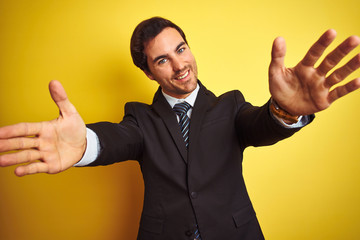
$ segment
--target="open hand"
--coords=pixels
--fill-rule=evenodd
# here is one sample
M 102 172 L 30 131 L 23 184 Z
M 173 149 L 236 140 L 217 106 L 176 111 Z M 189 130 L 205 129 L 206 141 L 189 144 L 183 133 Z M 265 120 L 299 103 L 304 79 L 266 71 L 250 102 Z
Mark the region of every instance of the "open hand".
M 75 108 L 68 99 L 65 91 L 59 81 L 50 81 L 49 88 L 52 98 L 59 108 L 60 114 L 58 118 L 51 121 L 47 121 L 34 123 L 21 123 L 0 128 L 0 153 L 7 152 L 0 156 L 0 166 L 8 166 L 29 163 L 26 165 L 20 165 L 15 170 L 16 176 L 22 176 L 37 173 L 47 173 L 54 174 L 68 169 L 81 159 L 86 149 L 86 127 L 81 117 Z M 13 150 L 17 151 L 8 153 Z
M 282 108 L 294 116 L 312 114 L 328 108 L 334 101 L 347 94 L 354 91 L 360 87 L 360 78 L 357 78 L 343 85 L 330 90 L 333 86 L 341 82 L 350 74 L 360 67 L 360 54 L 358 54 L 343 66 L 328 74 L 348 53 L 360 44 L 360 38 L 356 36 L 349 37 L 324 58 L 317 68 L 313 67 L 325 50 L 336 37 L 336 32 L 332 28 L 323 34 L 313 45 L 302 60 L 294 68 L 286 68 L 284 65 L 284 59 L 286 51 L 285 40 L 280 37 L 273 42 L 272 59 L 269 69 L 269 86 L 272 97 L 278 104 Z

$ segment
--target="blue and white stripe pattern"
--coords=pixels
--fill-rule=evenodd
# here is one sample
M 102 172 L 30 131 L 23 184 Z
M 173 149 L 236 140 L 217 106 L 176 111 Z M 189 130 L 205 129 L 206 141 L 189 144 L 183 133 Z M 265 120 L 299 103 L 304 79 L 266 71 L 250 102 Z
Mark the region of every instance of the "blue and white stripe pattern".
M 179 123 L 181 130 L 182 135 L 186 146 L 188 149 L 189 141 L 189 131 L 190 119 L 187 114 L 188 111 L 191 107 L 191 105 L 185 101 L 184 102 L 176 104 L 175 105 L 173 108 L 174 112 L 179 116 Z M 196 224 L 196 228 L 194 234 L 194 240 L 201 240 L 200 231 L 199 233 L 198 227 Z
M 187 114 L 188 111 L 191 107 L 192 106 L 188 103 L 184 101 L 184 102 L 176 104 L 173 108 L 173 109 L 175 112 L 179 117 L 179 123 L 181 130 L 182 135 L 184 139 L 186 147 L 188 147 L 189 141 L 189 131 L 190 119 Z
M 195 236 L 194 240 L 201 240 L 200 232 L 199 231 L 197 226 L 196 224 L 196 229 L 194 234 Z

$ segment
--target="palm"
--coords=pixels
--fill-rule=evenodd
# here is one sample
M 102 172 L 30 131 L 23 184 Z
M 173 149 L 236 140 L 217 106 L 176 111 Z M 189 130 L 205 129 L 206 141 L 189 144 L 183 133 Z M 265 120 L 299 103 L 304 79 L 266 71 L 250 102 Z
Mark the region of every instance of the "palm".
M 54 81 L 50 83 L 50 92 L 54 101 L 58 105 L 60 112 L 60 116 L 56 119 L 51 121 L 35 123 L 22 123 L 11 126 L 4 127 L 0 129 L 0 152 L 19 150 L 18 152 L 5 154 L 0 157 L 0 165 L 7 166 L 22 163 L 28 163 L 30 164 L 17 167 L 15 173 L 19 176 L 36 173 L 57 173 L 66 170 L 80 160 L 84 152 L 86 145 L 86 129 L 85 124 L 73 105 L 69 101 L 64 90 L 59 82 Z
M 335 31 L 329 30 L 313 45 L 302 61 L 292 68 L 285 68 L 283 63 L 285 54 L 285 44 L 282 38 L 275 39 L 272 54 L 272 60 L 269 70 L 269 84 L 271 95 L 282 108 L 293 115 L 304 115 L 311 114 L 326 109 L 335 100 L 360 87 L 360 79 L 356 79 L 348 83 L 343 86 L 339 86 L 330 91 L 330 88 L 341 81 L 352 72 L 360 66 L 360 53 L 342 67 L 337 69 L 327 77 L 328 72 L 347 54 L 360 43 L 360 39 L 354 36 L 347 39 L 325 58 L 319 66 L 315 69 L 314 65 L 326 48 L 335 38 Z
M 47 122 L 42 122 L 41 131 L 38 136 L 40 143 L 38 150 L 42 153 L 41 159 L 43 163 L 47 163 L 43 167 L 47 167 L 49 173 L 57 173 L 67 169 L 77 162 L 81 158 L 82 154 L 81 150 L 82 150 L 84 138 L 86 135 L 86 131 L 85 126 L 81 118 L 77 113 L 73 116 L 70 116 L 65 119 L 61 116 L 57 119 Z
M 54 127 L 54 131 L 58 131 L 58 138 L 57 144 L 58 142 L 59 157 L 62 163 L 61 170 L 67 169 L 80 160 L 83 154 L 84 140 L 86 137 L 86 130 L 85 125 L 80 116 L 77 114 L 70 117 L 65 120 L 61 116 L 57 121 L 58 128 Z

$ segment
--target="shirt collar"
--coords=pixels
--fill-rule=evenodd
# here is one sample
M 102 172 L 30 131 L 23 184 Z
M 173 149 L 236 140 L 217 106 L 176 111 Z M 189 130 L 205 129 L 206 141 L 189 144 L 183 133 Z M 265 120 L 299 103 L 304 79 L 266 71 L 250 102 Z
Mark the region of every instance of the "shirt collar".
M 173 108 L 175 104 L 180 103 L 185 101 L 188 102 L 193 108 L 199 89 L 199 84 L 197 84 L 197 86 L 195 90 L 193 90 L 193 91 L 189 96 L 184 99 L 178 99 L 171 96 L 170 96 L 162 91 L 162 93 L 165 98 L 170 105 L 172 109 Z

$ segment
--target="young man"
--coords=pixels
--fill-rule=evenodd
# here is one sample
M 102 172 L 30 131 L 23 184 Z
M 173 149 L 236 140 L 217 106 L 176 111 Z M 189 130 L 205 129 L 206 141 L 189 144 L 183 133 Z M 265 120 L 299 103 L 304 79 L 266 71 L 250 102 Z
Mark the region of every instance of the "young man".
M 330 90 L 333 85 L 339 82 L 360 66 L 360 54 L 328 76 L 328 72 L 348 53 L 360 43 L 360 38 L 353 36 L 348 38 L 323 60 L 319 67 L 314 68 L 314 64 L 335 37 L 335 32 L 330 30 L 323 34 L 297 66 L 290 69 L 284 67 L 285 46 L 283 39 L 279 38 L 274 41 L 271 64 L 269 70 L 269 81 L 272 98 L 263 107 L 255 107 L 246 102 L 239 91 L 232 91 L 217 97 L 205 88 L 197 78 L 197 69 L 195 59 L 190 50 L 184 32 L 177 26 L 164 18 L 151 18 L 140 23 L 134 31 L 131 42 L 131 51 L 134 63 L 152 80 L 157 81 L 160 86 L 151 105 L 139 103 L 126 103 L 124 120 L 118 124 L 104 122 L 85 125 L 74 107 L 67 98 L 64 90 L 59 82 L 54 81 L 50 82 L 50 92 L 61 113 L 57 120 L 39 123 L 24 123 L 0 128 L 0 151 L 21 150 L 16 153 L 7 154 L 0 156 L 0 166 L 6 166 L 28 162 L 28 165 L 17 167 L 15 173 L 20 176 L 42 172 L 55 173 L 66 170 L 74 165 L 81 166 L 105 165 L 132 159 L 137 160 L 141 167 L 145 185 L 144 206 L 139 229 L 138 239 L 203 239 L 207 240 L 230 239 L 237 240 L 264 239 L 244 183 L 241 164 L 243 150 L 248 146 L 270 145 L 293 134 L 312 120 L 314 113 L 325 109 L 335 100 L 360 87 L 360 79 L 356 79 L 343 86 Z

